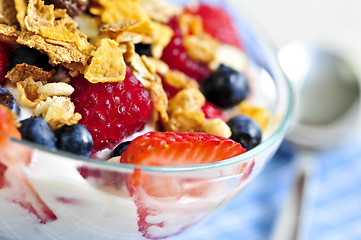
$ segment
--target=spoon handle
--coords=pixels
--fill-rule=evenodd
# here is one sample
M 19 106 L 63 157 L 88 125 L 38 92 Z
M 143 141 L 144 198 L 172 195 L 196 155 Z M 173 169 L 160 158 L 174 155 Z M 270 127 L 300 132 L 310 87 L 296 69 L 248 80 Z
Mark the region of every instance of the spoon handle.
M 314 153 L 307 151 L 301 151 L 296 157 L 295 161 L 296 169 L 296 176 L 295 181 L 289 194 L 286 199 L 285 205 L 284 205 L 276 222 L 274 229 L 272 233 L 271 240 L 299 240 L 301 235 L 301 231 L 302 223 L 305 201 L 306 190 L 312 170 L 313 166 L 314 158 Z

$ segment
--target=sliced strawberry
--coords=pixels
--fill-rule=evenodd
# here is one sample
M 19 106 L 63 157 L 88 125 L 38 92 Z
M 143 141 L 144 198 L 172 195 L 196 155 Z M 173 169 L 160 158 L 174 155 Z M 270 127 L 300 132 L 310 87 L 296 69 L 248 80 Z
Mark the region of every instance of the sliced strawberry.
M 216 162 L 230 158 L 241 154 L 246 151 L 240 144 L 232 140 L 217 136 L 204 133 L 184 132 L 150 132 L 133 140 L 122 155 L 121 162 L 128 163 L 152 166 L 171 166 L 194 165 Z
M 218 118 L 224 121 L 227 121 L 227 119 L 225 115 L 223 114 L 222 110 L 218 108 L 218 107 L 211 103 L 207 101 L 206 101 L 204 106 L 201 109 L 204 114 L 206 119 L 209 119 Z
M 8 108 L 1 104 L 0 105 L 0 145 L 4 145 L 7 144 L 8 139 L 6 136 L 12 137 L 17 139 L 21 139 L 21 135 L 17 128 L 15 121 L 14 121 L 16 117 L 14 113 L 9 110 Z
M 15 138 L 20 139 L 20 134 L 16 127 L 12 114 L 6 107 L 0 105 L 0 185 L 0 197 L 4 198 L 9 201 L 19 205 L 25 209 L 30 213 L 36 216 L 40 223 L 44 223 L 56 220 L 56 216 L 48 206 L 42 201 L 40 197 L 28 181 L 24 172 L 23 168 L 30 164 L 32 155 L 32 150 L 17 143 L 9 140 L 6 136 L 9 136 Z
M 207 175 L 199 176 L 192 174 L 188 177 L 172 173 L 161 175 L 148 172 L 142 172 L 141 169 L 135 169 L 132 177 L 128 179 L 128 187 L 131 194 L 136 205 L 139 218 L 138 224 L 139 230 L 147 239 L 157 239 L 168 237 L 181 231 L 197 222 L 202 218 L 221 201 L 226 197 L 225 193 L 227 188 L 224 181 L 210 181 Z M 241 154 L 246 151 L 240 144 L 228 139 L 204 133 L 170 132 L 152 132 L 141 136 L 132 141 L 121 157 L 121 162 L 154 166 L 178 166 L 202 164 L 210 163 L 227 159 Z M 234 169 L 236 174 L 240 174 L 240 171 L 247 171 L 248 162 L 244 162 L 239 168 Z M 219 201 L 206 201 L 215 198 L 219 198 Z
M 126 184 L 126 174 L 121 172 L 114 171 L 98 168 L 94 168 L 87 166 L 82 166 L 78 168 L 78 171 L 83 178 L 88 181 L 88 183 L 92 185 L 99 190 L 108 193 L 116 195 L 129 195 Z
M 7 168 L 7 166 L 0 162 L 0 189 L 4 187 L 5 183 L 5 172 Z
M 193 5 L 187 8 L 186 11 L 193 14 L 198 15 L 203 19 L 203 26 L 205 31 L 209 34 L 223 43 L 229 44 L 237 47 L 243 49 L 241 41 L 238 36 L 236 29 L 230 16 L 224 9 L 204 3 L 199 4 L 193 7 Z

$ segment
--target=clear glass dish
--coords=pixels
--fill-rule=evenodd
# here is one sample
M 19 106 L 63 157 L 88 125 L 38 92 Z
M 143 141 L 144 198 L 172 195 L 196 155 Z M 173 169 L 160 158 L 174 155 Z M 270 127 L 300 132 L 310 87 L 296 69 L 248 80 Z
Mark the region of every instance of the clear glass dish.
M 289 82 L 284 76 L 278 64 L 274 50 L 265 37 L 255 30 L 238 9 L 233 8 L 222 0 L 210 2 L 221 5 L 231 14 L 239 28 L 248 58 L 254 64 L 258 81 L 254 97 L 266 102 L 272 116 L 262 142 L 259 146 L 242 155 L 216 163 L 179 167 L 151 167 L 126 164 L 118 164 L 88 159 L 62 152 L 46 149 L 28 142 L 11 139 L 9 145 L 0 147 L 0 162 L 10 163 L 6 171 L 0 167 L 0 174 L 8 174 L 7 182 L 0 183 L 0 239 L 64 239 L 68 240 L 91 239 L 156 239 L 165 238 L 181 233 L 199 222 L 226 203 L 256 177 L 276 151 L 284 137 L 291 119 L 293 104 L 293 92 Z M 177 5 L 185 2 L 177 0 Z

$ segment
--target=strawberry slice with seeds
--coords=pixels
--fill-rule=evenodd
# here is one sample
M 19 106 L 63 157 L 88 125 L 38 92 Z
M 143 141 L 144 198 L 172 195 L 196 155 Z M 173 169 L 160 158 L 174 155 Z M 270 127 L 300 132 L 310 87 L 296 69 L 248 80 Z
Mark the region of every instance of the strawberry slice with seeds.
M 21 135 L 17 129 L 14 119 L 14 114 L 4 106 L 0 105 L 0 181 L 0 197 L 4 198 L 8 201 L 17 204 L 35 216 L 40 223 L 44 224 L 56 220 L 57 218 L 50 208 L 42 201 L 40 197 L 28 181 L 24 172 L 23 168 L 31 163 L 32 150 L 17 143 L 10 140 L 9 137 L 20 139 Z
M 171 172 L 167 174 L 161 175 L 142 171 L 137 167 L 131 177 L 127 179 L 129 191 L 137 207 L 137 211 L 139 218 L 138 224 L 139 230 L 147 239 L 158 239 L 171 236 L 180 232 L 199 221 L 202 218 L 221 201 L 226 198 L 227 192 L 224 181 L 217 181 L 212 177 L 207 178 L 207 173 L 201 172 L 206 175 L 192 173 L 187 177 L 183 175 L 178 175 Z M 224 160 L 241 154 L 246 151 L 240 144 L 232 140 L 204 133 L 182 132 L 150 132 L 133 140 L 121 156 L 121 162 L 128 163 L 152 166 L 179 166 L 203 164 L 211 163 Z M 241 171 L 248 171 L 248 163 L 246 162 L 234 169 L 236 174 L 241 174 Z
M 209 34 L 221 42 L 232 45 L 241 49 L 243 49 L 241 41 L 238 36 L 237 31 L 230 16 L 224 9 L 204 3 L 201 3 L 195 6 L 193 5 L 186 9 L 187 12 L 200 16 L 202 18 L 204 30 Z
M 198 132 L 150 132 L 133 140 L 121 156 L 121 162 L 151 166 L 175 166 L 194 165 L 211 163 L 227 159 L 241 154 L 246 151 L 240 144 L 232 140 L 209 134 Z

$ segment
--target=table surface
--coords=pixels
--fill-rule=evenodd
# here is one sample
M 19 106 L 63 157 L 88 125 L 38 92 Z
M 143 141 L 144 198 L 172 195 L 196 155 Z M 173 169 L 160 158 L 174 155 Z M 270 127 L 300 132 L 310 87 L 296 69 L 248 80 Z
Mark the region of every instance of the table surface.
M 361 0 L 305 0 L 301 1 L 291 0 L 266 1 L 262 0 L 230 0 L 234 5 L 246 12 L 269 36 L 277 48 L 281 47 L 294 41 L 304 41 L 328 48 L 344 56 L 354 67 L 356 72 L 361 76 L 361 32 L 359 28 L 361 21 Z M 300 240 L 317 239 L 361 239 L 361 173 L 361 124 L 357 125 L 353 134 L 340 144 L 330 149 L 317 152 L 315 156 L 316 160 L 306 194 L 306 203 Z M 227 205 L 202 223 L 181 236 L 171 238 L 171 240 L 237 240 L 241 239 L 254 240 L 263 240 L 270 239 L 278 216 L 293 183 L 295 174 L 295 157 L 299 151 L 286 140 L 275 156 L 260 175 L 241 193 Z
M 361 166 L 361 138 L 359 134 L 348 137 L 342 144 L 329 150 L 321 151 L 315 154 L 316 161 L 306 191 L 305 211 L 302 221 L 300 240 L 312 240 L 317 239 L 338 240 L 361 239 L 361 176 L 360 172 Z M 265 240 L 272 239 L 272 234 L 282 207 L 286 200 L 294 180 L 295 172 L 295 162 L 292 161 L 297 153 L 297 149 L 285 141 L 275 156 L 257 178 L 242 192 L 234 198 L 231 202 L 201 223 L 182 235 L 169 239 L 173 240 Z

